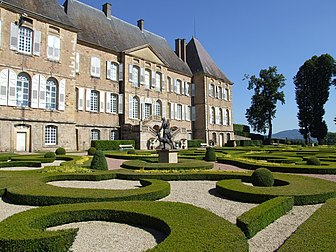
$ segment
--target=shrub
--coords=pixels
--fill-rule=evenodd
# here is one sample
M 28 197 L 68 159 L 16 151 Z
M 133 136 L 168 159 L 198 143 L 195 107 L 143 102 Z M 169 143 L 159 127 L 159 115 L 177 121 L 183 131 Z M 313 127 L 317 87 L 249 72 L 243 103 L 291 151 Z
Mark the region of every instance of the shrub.
M 88 150 L 88 155 L 93 156 L 96 152 L 97 151 L 95 147 L 90 147 Z
M 101 151 L 110 150 L 119 150 L 119 145 L 130 145 L 135 146 L 135 141 L 133 140 L 95 140 L 91 141 L 91 147 L 95 147 L 98 150 L 103 150 Z
M 266 168 L 257 168 L 253 173 L 251 177 L 251 181 L 254 186 L 270 187 L 273 186 L 274 182 L 274 178 L 272 172 Z
M 107 162 L 105 156 L 105 155 L 102 151 L 98 150 L 97 150 L 93 157 L 90 168 L 92 169 L 103 170 L 108 170 L 108 167 Z
M 316 157 L 311 157 L 307 159 L 307 165 L 313 165 L 320 166 L 321 164 L 320 159 L 319 159 Z
M 200 144 L 206 142 L 202 139 L 192 139 L 194 140 L 189 140 L 187 141 L 188 145 L 188 148 L 199 147 L 202 145 Z
M 127 154 L 136 154 L 136 151 L 133 149 L 131 149 L 127 151 Z
M 205 161 L 216 161 L 216 154 L 214 149 L 210 147 L 207 147 L 206 150 L 205 157 Z
M 60 147 L 58 148 L 57 148 L 55 152 L 57 156 L 58 155 L 65 155 L 66 153 L 65 149 L 61 147 Z
M 48 152 L 44 154 L 44 158 L 56 158 L 56 154 L 53 152 Z

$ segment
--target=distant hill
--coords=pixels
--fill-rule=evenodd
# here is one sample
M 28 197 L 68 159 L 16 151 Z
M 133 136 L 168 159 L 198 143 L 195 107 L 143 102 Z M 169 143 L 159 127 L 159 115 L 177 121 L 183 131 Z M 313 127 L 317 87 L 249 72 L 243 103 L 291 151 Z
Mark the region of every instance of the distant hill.
M 287 130 L 276 133 L 272 135 L 272 138 L 287 139 L 285 138 L 290 139 L 302 140 L 304 139 L 302 135 L 300 133 L 298 129 L 293 129 L 291 130 Z

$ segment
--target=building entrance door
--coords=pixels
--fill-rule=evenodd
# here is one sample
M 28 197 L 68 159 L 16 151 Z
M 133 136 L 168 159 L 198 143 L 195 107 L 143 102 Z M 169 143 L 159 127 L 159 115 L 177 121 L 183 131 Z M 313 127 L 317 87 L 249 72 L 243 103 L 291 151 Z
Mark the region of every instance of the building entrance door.
M 16 139 L 16 151 L 23 152 L 27 151 L 26 150 L 27 134 L 26 132 L 17 132 Z

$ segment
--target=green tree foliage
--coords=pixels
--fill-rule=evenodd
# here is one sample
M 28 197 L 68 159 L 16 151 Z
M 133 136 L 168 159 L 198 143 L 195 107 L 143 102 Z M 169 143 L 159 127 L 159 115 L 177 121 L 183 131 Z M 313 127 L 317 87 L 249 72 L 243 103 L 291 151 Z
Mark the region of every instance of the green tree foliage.
M 253 130 L 262 133 L 266 133 L 267 128 L 269 130 L 268 135 L 268 141 L 270 142 L 272 134 L 272 121 L 275 116 L 276 112 L 276 105 L 279 100 L 283 105 L 285 102 L 285 96 L 283 91 L 278 91 L 285 86 L 285 77 L 281 74 L 277 74 L 277 67 L 274 66 L 267 69 L 262 69 L 259 74 L 259 77 L 245 75 L 245 79 L 248 79 L 249 83 L 248 89 L 250 90 L 254 89 L 254 94 L 252 97 L 251 107 L 246 110 L 246 116 L 248 123 L 252 126 Z
M 320 144 L 322 140 L 327 134 L 328 131 L 326 122 L 322 119 L 325 113 L 324 106 L 329 97 L 329 90 L 332 83 L 332 78 L 335 74 L 335 60 L 328 54 L 324 54 L 320 56 L 314 56 L 303 64 L 294 78 L 297 105 L 299 110 L 298 117 L 300 132 L 303 136 L 307 144 L 310 140 L 310 136 L 316 138 Z
M 97 150 L 94 155 L 90 166 L 91 169 L 104 170 L 108 170 L 108 166 L 107 161 L 105 157 L 105 155 L 103 151 Z

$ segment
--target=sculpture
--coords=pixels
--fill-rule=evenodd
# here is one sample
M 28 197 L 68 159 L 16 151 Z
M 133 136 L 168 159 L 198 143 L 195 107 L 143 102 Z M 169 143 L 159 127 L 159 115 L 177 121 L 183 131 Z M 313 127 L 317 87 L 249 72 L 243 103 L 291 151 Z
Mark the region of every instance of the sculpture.
M 162 120 L 162 124 L 160 128 L 157 132 L 157 140 L 159 140 L 163 145 L 163 149 L 166 149 L 166 143 L 172 148 L 170 149 L 175 149 L 172 139 L 171 131 L 170 126 L 170 122 L 163 117 Z M 161 133 L 160 135 L 161 129 L 163 131 L 163 135 L 161 138 Z

